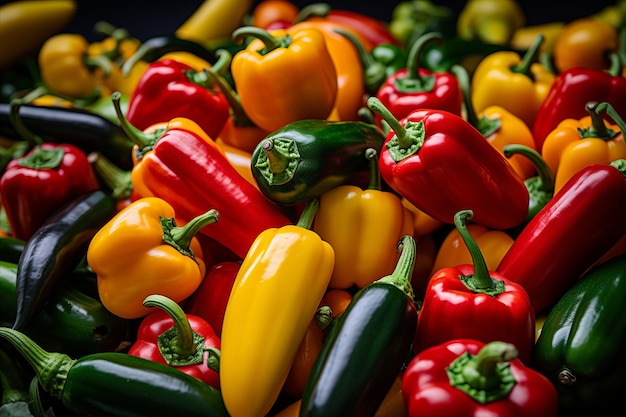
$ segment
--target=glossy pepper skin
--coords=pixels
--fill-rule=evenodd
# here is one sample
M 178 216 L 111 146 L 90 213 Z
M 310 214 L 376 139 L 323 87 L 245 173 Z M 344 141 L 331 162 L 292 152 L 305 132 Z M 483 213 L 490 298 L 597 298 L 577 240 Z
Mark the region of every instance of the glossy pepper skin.
M 413 291 L 410 283 L 414 265 L 416 249 L 414 238 L 406 234 L 396 244 L 401 253 L 394 271 L 390 275 L 383 276 L 358 291 L 347 308 L 333 325 L 331 332 L 326 338 L 314 364 L 302 397 L 300 416 L 304 417 L 325 416 L 374 416 L 398 376 L 409 353 L 417 322 L 417 311 L 413 298 Z
M 618 160 L 608 165 L 591 165 L 584 168 L 571 178 L 533 218 L 520 233 L 498 266 L 497 272 L 522 285 L 530 296 L 534 311 L 538 313 L 561 297 L 581 276 L 589 268 L 626 234 L 626 225 L 621 208 L 621 203 L 626 192 L 626 160 Z
M 403 206 L 401 199 L 394 193 L 382 190 L 378 162 L 378 152 L 370 147 L 365 155 L 370 164 L 370 182 L 365 189 L 352 185 L 340 185 L 320 195 L 320 207 L 315 217 L 313 228 L 324 240 L 330 243 L 335 251 L 335 265 L 329 287 L 334 288 L 349 288 L 354 285 L 361 288 L 392 272 L 398 260 L 396 244 L 403 235 L 413 234 L 413 214 Z
M 556 128 L 561 121 L 568 118 L 579 119 L 588 115 L 585 106 L 589 101 L 605 102 L 609 103 L 619 115 L 626 115 L 626 80 L 622 75 L 623 66 L 617 54 L 613 54 L 611 67 L 605 70 L 580 67 L 572 68 L 557 74 L 540 107 L 532 127 L 533 134 L 536 144 L 536 149 L 542 152 L 544 142 L 549 133 Z
M 377 126 L 369 123 L 357 121 L 334 121 L 307 119 L 292 122 L 266 136 L 257 146 L 252 155 L 252 173 L 261 192 L 270 200 L 279 204 L 298 204 L 318 196 L 336 186 L 369 177 L 369 164 L 364 152 L 371 147 L 379 151 L 384 141 L 385 136 Z
M 427 44 L 441 39 L 441 35 L 437 33 L 427 33 L 421 37 L 410 47 L 405 68 L 399 70 L 385 80 L 379 88 L 375 95 L 392 114 L 398 119 L 402 119 L 415 110 L 421 108 L 443 110 L 457 115 L 461 115 L 462 94 L 456 78 L 453 74 L 445 72 L 433 72 L 421 65 L 420 54 Z M 382 119 L 379 114 L 375 114 L 375 119 L 380 126 Z
M 442 110 L 428 109 L 419 109 L 400 120 L 395 119 L 375 97 L 369 97 L 368 106 L 376 112 L 381 114 L 391 127 L 380 155 L 379 162 L 382 179 L 394 190 L 424 212 L 445 223 L 452 224 L 457 211 L 469 208 L 474 212 L 473 221 L 490 228 L 505 229 L 517 225 L 525 218 L 528 206 L 528 195 L 522 179 L 503 155 L 484 139 L 481 133 L 461 117 Z
M 189 220 L 214 208 L 220 213 L 220 221 L 199 231 L 216 240 L 241 258 L 245 256 L 252 243 L 260 232 L 271 227 L 279 227 L 293 223 L 279 207 L 267 199 L 258 189 L 239 174 L 215 143 L 186 119 L 176 118 L 168 122 L 167 130 L 158 134 L 156 142 L 146 141 L 139 163 L 133 168 L 132 179 L 134 188 L 142 197 L 155 196 L 171 203 L 180 218 Z M 126 129 L 132 136 L 143 135 L 138 130 L 126 123 Z
M 591 269 L 573 286 L 565 293 L 549 311 L 536 344 L 533 360 L 533 367 L 550 379 L 558 391 L 560 407 L 566 413 L 577 414 L 600 413 L 608 415 L 619 404 L 620 392 L 620 381 L 626 370 L 621 356 L 626 344 L 626 311 L 622 296 L 626 290 L 626 254 L 621 254 Z
M 460 417 L 470 417 L 484 414 L 492 416 L 505 417 L 515 416 L 524 417 L 553 417 L 557 415 L 558 399 L 554 386 L 540 373 L 520 361 L 514 345 L 498 341 L 487 343 L 472 339 L 451 339 L 417 354 L 410 362 L 402 378 L 402 389 L 409 417 L 433 417 L 445 415 Z
M 231 73 L 242 104 L 251 120 L 262 129 L 272 132 L 293 121 L 305 119 L 325 119 L 332 111 L 337 93 L 337 77 L 335 67 L 322 33 L 314 29 L 277 29 L 268 31 L 258 28 L 244 26 L 235 30 L 232 35 L 234 41 L 241 41 L 250 36 L 256 37 L 244 49 L 234 54 L 231 64 Z
M 546 97 L 555 77 L 544 65 L 536 60 L 540 45 L 543 41 L 543 35 L 538 35 L 534 44 L 526 52 L 523 56 L 513 51 L 499 51 L 488 55 L 479 62 L 472 76 L 471 89 L 471 98 L 476 112 L 480 112 L 490 105 L 500 105 L 524 121 L 528 127 L 532 126 L 540 111 L 541 106 Z M 501 92 L 507 90 L 507 95 Z
M 471 338 L 485 342 L 501 341 L 513 344 L 519 352 L 519 357 L 525 363 L 529 365 L 534 342 L 535 317 L 528 294 L 521 285 L 512 281 L 505 276 L 488 269 L 484 258 L 477 244 L 466 228 L 466 223 L 472 216 L 471 210 L 461 210 L 455 217 L 455 225 L 471 255 L 471 262 L 442 268 L 434 273 L 427 286 L 418 320 L 414 344 L 415 351 L 419 352 L 454 338 Z M 445 317 L 446 327 L 441 326 L 443 317 Z
M 188 64 L 172 59 L 167 59 L 151 63 L 143 74 L 132 94 L 129 101 L 126 116 L 129 122 L 137 128 L 143 130 L 156 123 L 168 121 L 175 117 L 185 117 L 195 121 L 212 138 L 216 139 L 229 116 L 229 105 L 222 92 L 212 85 L 205 85 L 206 80 L 202 73 L 195 70 Z
M 106 352 L 93 354 L 74 359 L 62 352 L 47 352 L 21 332 L 7 328 L 0 328 L 0 337 L 11 343 L 37 374 L 42 389 L 58 400 L 71 411 L 80 414 L 107 417 L 124 416 L 135 417 L 148 417 L 158 415 L 176 415 L 214 417 L 229 417 L 219 392 L 213 387 L 197 379 L 165 365 L 119 352 Z
M 221 390 L 226 408 L 232 417 L 252 417 L 265 415 L 276 401 L 301 342 L 315 314 L 330 280 L 335 260 L 334 250 L 330 244 L 322 240 L 310 227 L 320 202 L 314 199 L 307 202 L 298 224 L 266 229 L 259 235 L 244 258 L 236 278 L 227 304 L 221 338 L 220 379 Z
M 145 298 L 143 305 L 147 307 L 156 307 L 160 308 L 144 317 L 139 325 L 135 341 L 128 351 L 129 355 L 140 357 L 171 366 L 187 374 L 199 379 L 205 383 L 219 389 L 219 376 L 217 372 L 219 360 L 215 356 L 220 346 L 220 341 L 210 324 L 200 317 L 185 313 L 177 303 L 167 297 L 157 294 L 152 294 Z
M 547 136 L 542 149 L 542 156 L 551 169 L 555 174 L 554 188 L 556 193 L 578 171 L 588 165 L 595 164 L 608 164 L 614 160 L 626 158 L 626 140 L 624 136 L 626 129 L 626 123 L 610 104 L 605 102 L 601 103 L 593 101 L 586 104 L 588 115 L 580 119 L 565 119 Z M 614 123 L 610 123 L 604 120 L 602 115 L 606 113 L 613 119 Z
M 191 295 L 200 284 L 206 271 L 202 250 L 195 236 L 199 229 L 217 221 L 220 215 L 213 209 L 191 220 L 184 226 L 177 226 L 173 207 L 166 201 L 157 197 L 147 197 L 136 200 L 120 211 L 94 234 L 87 251 L 87 261 L 92 270 L 97 274 L 99 296 L 105 307 L 118 316 L 129 319 L 143 317 L 151 311 L 143 305 L 144 298 L 152 294 L 162 294 L 178 302 Z

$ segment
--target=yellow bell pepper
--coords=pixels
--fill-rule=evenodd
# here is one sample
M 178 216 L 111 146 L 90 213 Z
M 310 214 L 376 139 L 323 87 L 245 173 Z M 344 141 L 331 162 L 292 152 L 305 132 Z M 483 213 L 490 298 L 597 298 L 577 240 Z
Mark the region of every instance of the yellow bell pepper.
M 495 229 L 490 229 L 478 224 L 468 224 L 467 230 L 476 242 L 484 257 L 487 267 L 491 271 L 495 271 L 505 254 L 514 242 L 513 238 L 503 231 Z M 460 234 L 457 229 L 451 229 L 444 239 L 439 248 L 431 271 L 431 276 L 436 272 L 442 268 L 465 264 L 472 264 L 472 258 Z
M 305 207 L 297 224 L 267 229 L 258 235 L 244 258 L 233 285 L 225 312 L 221 337 L 220 386 L 225 406 L 231 417 L 256 417 L 266 415 L 274 404 L 288 375 L 301 341 L 314 317 L 331 278 L 335 260 L 333 247 L 310 228 L 319 206 L 319 201 L 313 198 Z
M 353 286 L 361 288 L 384 276 L 391 274 L 395 268 L 399 255 L 395 245 L 404 234 L 413 235 L 413 217 L 411 212 L 403 206 L 400 197 L 394 193 L 381 190 L 381 183 L 378 165 L 378 153 L 372 148 L 365 152 L 370 161 L 370 183 L 365 190 L 358 186 L 347 184 L 336 187 L 320 195 L 320 208 L 314 220 L 313 229 L 334 248 L 336 258 L 334 270 L 329 284 L 329 288 L 349 288 Z
M 544 142 L 541 153 L 543 158 L 555 176 L 554 192 L 557 193 L 572 176 L 587 165 L 596 164 L 608 164 L 616 159 L 626 158 L 626 141 L 623 133 L 626 129 L 626 124 L 610 105 L 603 103 L 594 108 L 598 103 L 593 102 L 588 105 L 589 115 L 579 119 L 568 118 L 561 121 L 557 127 L 549 133 Z M 606 111 L 617 124 L 612 124 L 605 120 L 596 112 Z
M 98 293 L 103 304 L 111 313 L 123 318 L 132 319 L 146 316 L 151 310 L 143 305 L 143 300 L 150 294 L 160 294 L 179 302 L 190 296 L 198 287 L 204 277 L 206 270 L 202 249 L 195 235 L 201 228 L 218 220 L 218 213 L 212 209 L 181 227 L 176 226 L 174 210 L 168 202 L 156 197 L 146 197 L 134 201 L 120 211 L 95 234 L 87 250 L 87 263 L 97 275 Z
M 93 56 L 88 55 L 89 44 L 85 37 L 79 34 L 61 33 L 48 38 L 43 44 L 38 55 L 38 63 L 43 83 L 52 93 L 71 98 L 83 98 L 93 94 L 100 95 L 99 88 L 102 74 L 107 77 L 111 72 L 113 66 L 109 58 L 103 55 Z M 94 70 L 100 67 L 104 72 L 100 74 Z
M 524 51 L 529 49 L 540 34 L 545 38 L 539 49 L 539 53 L 546 53 L 551 54 L 557 38 L 567 23 L 560 21 L 554 21 L 551 22 L 528 26 L 524 26 L 517 29 L 513 35 L 509 45 L 513 50 Z
M 532 127 L 541 106 L 546 97 L 555 78 L 554 74 L 540 62 L 536 62 L 538 49 L 543 40 L 543 35 L 538 35 L 535 43 L 522 58 L 519 53 L 512 51 L 499 51 L 488 55 L 479 62 L 472 76 L 471 85 L 471 99 L 475 110 L 478 114 L 491 105 L 499 105 L 520 118 L 528 127 Z
M 233 39 L 240 41 L 249 36 L 256 36 L 246 47 L 233 55 L 231 63 L 231 73 L 242 105 L 249 118 L 259 127 L 270 132 L 277 130 L 294 121 L 305 119 L 326 119 L 333 109 L 337 93 L 337 77 L 334 63 L 326 45 L 324 36 L 318 29 L 279 29 L 267 31 L 263 29 L 249 26 L 245 26 L 233 31 Z
M 457 32 L 460 38 L 467 40 L 479 40 L 486 43 L 501 45 L 507 45 L 510 41 L 516 29 L 524 25 L 526 19 L 521 6 L 516 0 L 468 0 L 463 8 L 460 12 L 457 21 Z

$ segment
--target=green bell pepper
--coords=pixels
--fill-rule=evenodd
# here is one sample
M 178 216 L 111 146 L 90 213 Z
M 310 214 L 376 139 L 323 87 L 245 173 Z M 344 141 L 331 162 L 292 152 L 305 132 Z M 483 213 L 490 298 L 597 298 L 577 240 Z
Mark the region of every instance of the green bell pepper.
M 549 312 L 535 346 L 533 362 L 532 366 L 551 380 L 558 390 L 560 406 L 565 415 L 611 415 L 609 411 L 623 406 L 623 382 L 626 378 L 626 363 L 623 359 L 623 354 L 626 350 L 626 304 L 623 299 L 626 292 L 626 253 L 614 257 L 592 268 L 572 287 L 559 299 Z

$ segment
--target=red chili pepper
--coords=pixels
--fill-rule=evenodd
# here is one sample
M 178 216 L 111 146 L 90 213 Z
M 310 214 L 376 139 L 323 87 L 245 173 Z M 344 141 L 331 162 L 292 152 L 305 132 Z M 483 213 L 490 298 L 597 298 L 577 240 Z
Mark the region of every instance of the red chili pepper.
M 381 151 L 379 161 L 381 176 L 390 187 L 422 211 L 442 222 L 452 224 L 454 216 L 459 210 L 472 209 L 475 222 L 494 229 L 508 229 L 522 223 L 528 212 L 529 195 L 522 179 L 504 156 L 487 141 L 478 130 L 461 117 L 443 110 L 429 109 L 416 110 L 399 121 L 373 96 L 368 99 L 369 108 L 380 114 L 391 127 Z
M 452 73 L 442 72 L 434 72 L 420 66 L 419 55 L 426 45 L 433 41 L 438 41 L 442 39 L 440 34 L 435 32 L 429 32 L 420 37 L 410 48 L 407 59 L 407 66 L 397 71 L 386 79 L 379 88 L 375 95 L 389 110 L 398 119 L 404 118 L 412 111 L 425 108 L 443 110 L 457 115 L 461 114 L 463 96 L 457 78 Z M 375 120 L 380 125 L 382 119 L 380 115 L 375 114 Z
M 423 351 L 412 358 L 402 378 L 402 390 L 409 417 L 435 417 L 444 416 L 467 417 L 486 415 L 493 417 L 553 417 L 557 415 L 558 405 L 558 395 L 556 389 L 546 377 L 521 362 L 513 345 L 499 341 L 485 343 L 470 339 L 453 339 Z
M 455 217 L 455 224 L 472 257 L 472 263 L 439 269 L 429 280 L 418 319 L 414 345 L 416 353 L 454 338 L 471 338 L 487 343 L 493 341 L 501 341 L 511 343 L 519 350 L 520 359 L 529 365 L 535 340 L 535 318 L 529 296 L 521 285 L 509 280 L 506 276 L 489 270 L 480 249 L 470 234 L 465 224 L 472 216 L 471 210 L 458 211 Z
M 592 164 L 578 171 L 529 222 L 506 253 L 497 268 L 497 272 L 522 285 L 530 296 L 535 312 L 539 312 L 554 302 L 572 285 L 597 261 L 626 234 L 626 220 L 624 216 L 624 199 L 626 195 L 626 160 L 620 159 L 608 165 Z
M 615 109 L 618 114 L 626 115 L 626 78 L 622 76 L 622 64 L 617 54 L 612 54 L 612 65 L 610 69 L 603 70 L 579 67 L 572 68 L 562 72 L 557 75 L 544 101 L 541 106 L 532 128 L 537 150 L 541 151 L 545 139 L 551 131 L 555 129 L 561 121 L 568 118 L 579 119 L 587 116 L 586 104 L 591 101 L 602 102 L 608 102 Z
M 11 120 L 17 130 L 23 138 L 37 144 L 22 157 L 12 159 L 7 165 L 0 179 L 0 196 L 13 237 L 27 241 L 49 217 L 66 203 L 82 194 L 99 189 L 100 185 L 85 153 L 75 145 L 44 142 L 42 138 L 29 131 L 18 116 L 21 100 L 16 100 L 11 103 Z
M 241 265 L 240 262 L 232 261 L 224 261 L 216 264 L 210 268 L 201 284 L 187 301 L 184 308 L 186 312 L 205 319 L 213 328 L 217 335 L 221 337 L 221 333 L 225 311 L 229 296 L 235 279 Z
M 219 88 L 215 88 L 211 85 L 206 85 L 207 75 L 197 71 L 187 64 L 171 59 L 152 62 L 141 77 L 129 100 L 127 114 L 128 121 L 139 129 L 143 130 L 154 124 L 168 121 L 175 117 L 184 117 L 195 121 L 211 138 L 216 139 L 229 117 L 229 104 Z
M 155 294 L 146 297 L 143 304 L 147 307 L 158 307 L 162 310 L 152 312 L 144 317 L 139 326 L 135 343 L 128 349 L 128 354 L 171 366 L 208 384 L 219 389 L 219 358 L 220 340 L 209 323 L 199 317 L 189 314 L 185 314 L 181 307 L 174 301 L 164 296 Z

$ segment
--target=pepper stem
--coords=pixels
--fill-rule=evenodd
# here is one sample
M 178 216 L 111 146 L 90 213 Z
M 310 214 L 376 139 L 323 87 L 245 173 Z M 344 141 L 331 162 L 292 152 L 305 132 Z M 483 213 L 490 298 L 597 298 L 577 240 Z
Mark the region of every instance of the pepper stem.
M 518 349 L 512 344 L 499 341 L 493 341 L 483 346 L 477 355 L 472 355 L 466 352 L 454 360 L 450 366 L 446 369 L 451 386 L 462 391 L 481 404 L 489 403 L 508 396 L 516 383 L 515 378 L 510 369 L 509 362 L 518 357 Z
M 609 165 L 615 168 L 622 173 L 625 178 L 626 178 L 626 159 L 621 158 L 623 159 L 618 159 L 613 161 L 609 163 Z
M 473 210 L 459 210 L 454 217 L 454 223 L 466 246 L 471 256 L 474 269 L 474 274 L 467 276 L 458 276 L 467 288 L 474 292 L 482 293 L 494 296 L 503 293 L 505 289 L 503 281 L 494 279 L 490 275 L 484 257 L 481 252 L 479 247 L 474 239 L 469 232 L 466 226 L 466 222 L 473 217 Z
M 538 184 L 537 189 L 546 193 L 554 193 L 555 178 L 554 175 L 544 159 L 539 152 L 532 148 L 521 144 L 510 144 L 503 147 L 502 150 L 505 157 L 509 158 L 515 154 L 521 154 L 531 161 L 538 173 L 539 181 L 534 183 Z
M 157 294 L 153 294 L 146 297 L 143 302 L 144 307 L 157 307 L 167 312 L 174 322 L 174 326 L 157 336 L 159 351 L 167 363 L 172 366 L 184 366 L 191 365 L 203 362 L 203 348 L 205 339 L 196 332 L 194 332 L 184 311 L 175 301 L 165 296 Z
M 367 104 L 370 109 L 382 117 L 384 122 L 388 123 L 391 129 L 394 133 L 394 137 L 385 144 L 391 156 L 396 163 L 418 152 L 424 142 L 425 134 L 423 121 L 416 122 L 408 121 L 403 126 L 398 120 L 383 104 L 377 97 L 372 96 L 367 99 Z
M 171 245 L 183 254 L 188 256 L 194 259 L 194 254 L 190 247 L 191 242 L 193 238 L 202 228 L 219 220 L 219 214 L 216 209 L 212 209 L 198 216 L 189 221 L 185 226 L 180 227 L 176 226 L 174 218 L 162 218 L 161 221 L 163 229 L 163 243 Z
M 22 105 L 31 102 L 37 98 L 49 93 L 49 90 L 44 86 L 38 87 L 28 92 L 27 94 L 20 98 L 13 98 L 10 102 L 10 108 L 9 119 L 14 128 L 21 138 L 28 142 L 32 147 L 39 145 L 45 142 L 40 136 L 28 129 L 19 115 L 19 111 Z
M 311 229 L 315 216 L 319 208 L 319 198 L 311 198 L 306 204 L 304 208 L 296 225 L 303 228 L 307 229 Z
M 305 6 L 301 9 L 295 19 L 294 23 L 299 23 L 307 20 L 312 17 L 326 17 L 333 7 L 329 4 L 324 2 L 318 2 L 316 3 L 312 3 Z
M 531 71 L 531 67 L 533 63 L 537 62 L 539 54 L 540 48 L 545 38 L 544 34 L 538 34 L 535 39 L 533 43 L 523 56 L 521 62 L 511 68 L 512 72 L 525 75 L 534 81 L 534 77 Z
M 272 138 L 261 141 L 261 150 L 254 167 L 260 171 L 260 172 L 270 185 L 279 185 L 287 183 L 292 180 L 300 160 L 300 154 L 296 143 L 293 139 Z
M 145 133 L 131 124 L 126 118 L 122 111 L 120 102 L 122 95 L 119 91 L 115 91 L 111 94 L 111 98 L 122 129 L 128 138 L 139 147 L 140 154 L 142 155 L 151 150 L 162 135 L 164 131 L 158 129 L 150 133 Z
M 397 249 L 401 254 L 394 270 L 391 274 L 377 280 L 376 282 L 389 284 L 395 286 L 405 293 L 409 298 L 414 299 L 414 293 L 411 282 L 416 256 L 416 243 L 413 237 L 409 235 L 405 235 L 399 240 Z
M 356 36 L 351 32 L 340 29 L 334 29 L 335 32 L 347 38 L 357 51 L 364 75 L 364 82 L 367 92 L 374 96 L 387 77 L 385 65 L 381 62 L 375 60 L 373 56 L 368 52 Z
M 369 161 L 370 175 L 368 184 L 367 189 L 374 190 L 381 190 L 382 186 L 381 177 L 378 161 L 378 152 L 373 148 L 368 148 L 365 152 L 366 157 Z
M 70 356 L 62 353 L 47 352 L 31 339 L 20 331 L 4 327 L 0 329 L 0 336 L 13 345 L 33 369 L 43 389 L 55 398 L 61 398 L 62 391 L 69 372 L 75 361 Z
M 269 31 L 259 27 L 249 26 L 243 26 L 234 30 L 231 36 L 234 42 L 239 43 L 243 42 L 246 37 L 254 37 L 262 41 L 265 46 L 262 50 L 255 51 L 261 55 L 265 55 L 274 50 L 282 47 L 287 48 L 291 43 L 291 36 L 287 35 L 282 37 L 274 37 Z
M 615 110 L 613 106 L 607 102 L 602 102 L 597 105 L 595 109 L 595 113 L 599 114 L 603 114 L 605 113 L 611 117 L 614 122 L 618 125 L 622 134 L 624 140 L 626 141 L 626 123 L 616 110 Z
M 411 46 L 408 52 L 407 59 L 407 72 L 405 77 L 397 79 L 399 90 L 404 91 L 431 91 L 434 87 L 435 79 L 434 75 L 423 77 L 420 76 L 419 71 L 421 64 L 420 56 L 426 46 L 435 41 L 440 45 L 443 41 L 443 37 L 441 33 L 437 32 L 426 32 L 417 39 Z
M 93 151 L 88 156 L 88 160 L 93 167 L 95 172 L 99 177 L 112 191 L 112 196 L 118 200 L 124 200 L 131 197 L 134 188 L 132 182 L 132 171 L 123 170 L 99 152 Z

